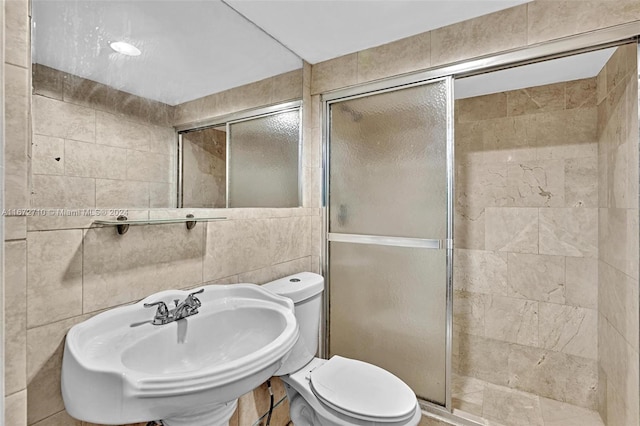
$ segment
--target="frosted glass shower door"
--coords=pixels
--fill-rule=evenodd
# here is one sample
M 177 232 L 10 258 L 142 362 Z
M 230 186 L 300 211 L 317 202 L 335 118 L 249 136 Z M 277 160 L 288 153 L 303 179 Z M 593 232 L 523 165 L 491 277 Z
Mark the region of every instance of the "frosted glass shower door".
M 411 386 L 419 398 L 441 405 L 447 405 L 447 380 L 450 316 L 451 202 L 452 163 L 451 118 L 451 80 L 446 78 L 410 87 L 329 103 L 330 116 L 328 146 L 328 209 L 329 355 L 340 355 L 366 361 L 391 371 Z

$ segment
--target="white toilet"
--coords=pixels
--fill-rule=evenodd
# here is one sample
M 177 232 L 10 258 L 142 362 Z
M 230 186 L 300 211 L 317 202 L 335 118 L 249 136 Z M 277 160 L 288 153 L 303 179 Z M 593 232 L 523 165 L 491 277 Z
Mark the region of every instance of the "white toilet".
M 276 374 L 284 382 L 290 405 L 290 416 L 294 426 L 311 426 L 356 425 L 415 426 L 420 422 L 421 413 L 415 393 L 401 380 L 386 370 L 364 362 L 336 356 L 326 360 L 315 357 L 317 351 L 321 308 L 321 295 L 324 288 L 324 280 L 322 276 L 307 271 L 264 284 L 263 287 L 279 295 L 292 299 L 295 306 L 295 314 L 300 330 L 300 336 L 291 353 Z

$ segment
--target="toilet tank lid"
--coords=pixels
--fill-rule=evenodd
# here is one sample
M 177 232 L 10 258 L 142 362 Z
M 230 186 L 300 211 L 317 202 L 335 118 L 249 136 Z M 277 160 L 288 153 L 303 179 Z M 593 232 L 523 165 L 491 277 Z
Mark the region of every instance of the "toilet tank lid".
M 272 292 L 281 296 L 289 298 L 295 303 L 301 302 L 319 294 L 324 290 L 324 278 L 320 275 L 309 272 L 302 272 L 297 274 L 292 275 L 273 281 L 264 284 L 263 287 Z

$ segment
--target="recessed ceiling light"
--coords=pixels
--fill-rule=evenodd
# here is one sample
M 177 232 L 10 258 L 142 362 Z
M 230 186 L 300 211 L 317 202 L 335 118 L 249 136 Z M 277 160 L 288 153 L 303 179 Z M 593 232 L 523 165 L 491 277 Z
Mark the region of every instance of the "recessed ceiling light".
M 110 43 L 110 47 L 115 51 L 122 54 L 129 56 L 137 56 L 141 55 L 141 51 L 136 47 L 130 44 L 125 42 L 120 41 L 118 42 L 114 42 Z

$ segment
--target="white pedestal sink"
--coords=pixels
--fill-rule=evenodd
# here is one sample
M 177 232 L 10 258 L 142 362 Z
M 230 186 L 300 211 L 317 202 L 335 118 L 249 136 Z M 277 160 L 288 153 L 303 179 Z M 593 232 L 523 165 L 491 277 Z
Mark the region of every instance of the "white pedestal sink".
M 289 299 L 277 296 L 253 284 L 204 286 L 204 293 L 198 295 L 202 303 L 198 314 L 163 325 L 151 325 L 156 309 L 144 309 L 143 304 L 162 300 L 169 305 L 176 299 L 183 300 L 190 292 L 176 290 L 157 293 L 135 304 L 109 310 L 73 327 L 67 335 L 62 368 L 62 393 L 67 413 L 80 420 L 102 424 L 122 424 L 161 420 L 168 426 L 218 426 L 227 424 L 235 409 L 238 397 L 257 387 L 276 372 L 298 338 L 298 327 L 293 313 L 294 305 Z

